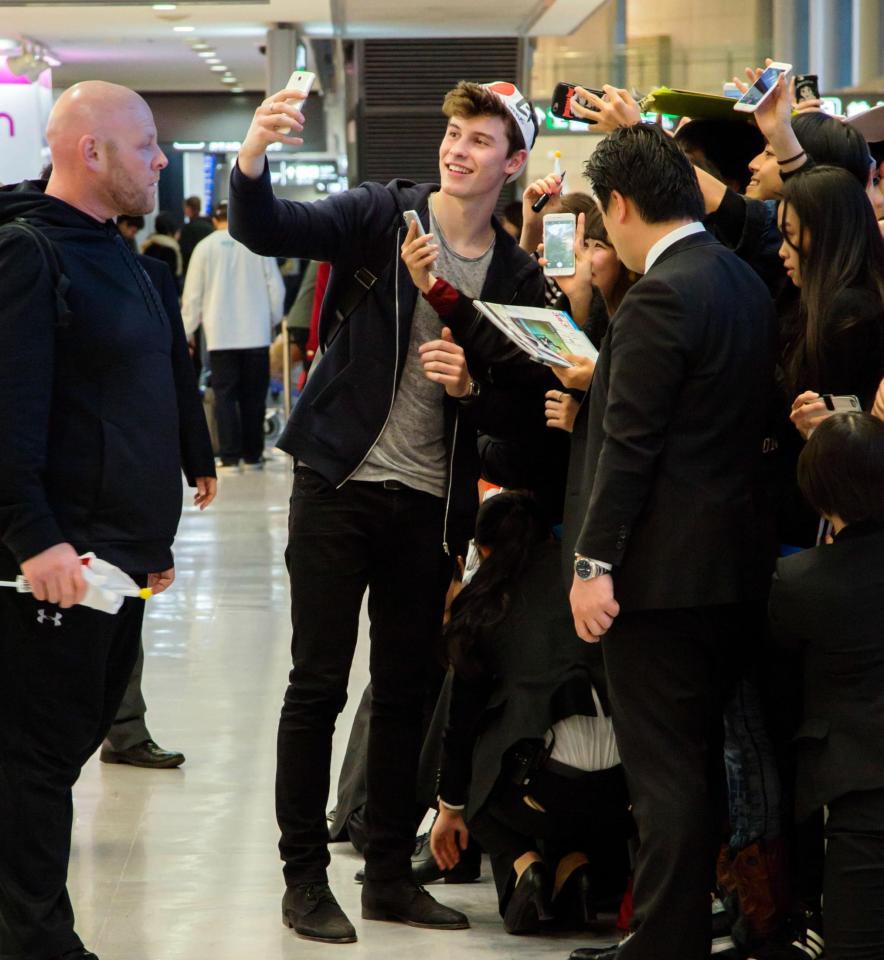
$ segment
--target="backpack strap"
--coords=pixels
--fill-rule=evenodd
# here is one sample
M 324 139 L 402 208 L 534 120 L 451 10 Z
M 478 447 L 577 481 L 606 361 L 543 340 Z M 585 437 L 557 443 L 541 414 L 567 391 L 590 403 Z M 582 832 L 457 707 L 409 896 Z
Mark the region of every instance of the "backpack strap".
M 36 247 L 53 282 L 56 310 L 56 327 L 67 328 L 73 318 L 73 314 L 68 305 L 66 297 L 70 287 L 70 280 L 63 271 L 56 246 L 44 233 L 24 218 L 18 217 L 0 227 L 0 230 L 16 231 L 29 237 Z

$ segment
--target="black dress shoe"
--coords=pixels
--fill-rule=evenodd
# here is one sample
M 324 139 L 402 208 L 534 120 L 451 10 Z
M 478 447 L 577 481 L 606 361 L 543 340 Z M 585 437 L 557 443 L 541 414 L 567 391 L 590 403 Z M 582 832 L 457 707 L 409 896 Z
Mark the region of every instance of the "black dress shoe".
M 55 958 L 51 958 L 51 960 L 98 960 L 98 956 L 82 947 L 64 953 Z
M 438 903 L 432 896 L 410 879 L 394 880 L 365 880 L 362 891 L 362 919 L 401 922 L 414 927 L 432 929 L 451 930 L 466 929 L 470 926 L 467 917 L 462 913 Z
M 329 943 L 352 943 L 357 941 L 355 929 L 338 904 L 327 883 L 308 883 L 287 887 L 282 902 L 282 918 L 285 925 L 294 930 L 297 935 L 308 940 Z
M 101 762 L 112 764 L 126 764 L 138 767 L 161 769 L 178 767 L 185 762 L 185 757 L 181 752 L 163 750 L 153 740 L 149 739 L 124 750 L 118 751 L 113 750 L 106 741 L 101 750 L 100 755 Z
M 575 949 L 569 956 L 569 960 L 616 960 L 619 954 L 619 949 L 617 946 L 600 948 L 584 947 Z
M 597 920 L 597 911 L 593 902 L 589 865 L 584 862 L 570 873 L 552 902 L 552 909 L 558 928 L 569 930 L 584 930 Z
M 539 861 L 530 864 L 518 879 L 506 905 L 503 918 L 503 924 L 506 931 L 511 934 L 525 934 L 538 932 L 542 925 L 554 918 L 549 906 L 550 879 L 546 865 Z

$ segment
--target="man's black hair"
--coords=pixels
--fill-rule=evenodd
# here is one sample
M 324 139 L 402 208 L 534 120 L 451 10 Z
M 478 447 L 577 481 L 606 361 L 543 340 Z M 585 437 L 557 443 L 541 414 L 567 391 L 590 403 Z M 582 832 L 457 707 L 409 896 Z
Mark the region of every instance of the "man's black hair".
M 793 130 L 801 146 L 816 163 L 844 168 L 856 177 L 865 190 L 868 183 L 872 159 L 866 140 L 853 126 L 820 112 L 806 112 L 792 118 Z
M 523 216 L 522 203 L 519 201 L 512 201 L 505 206 L 502 212 L 504 218 L 517 227 L 521 232 L 523 221 Z
M 678 220 L 702 220 L 705 215 L 704 203 L 697 178 L 692 165 L 675 141 L 655 126 L 641 124 L 614 131 L 599 144 L 585 165 L 585 172 L 603 209 L 607 209 L 614 190 L 633 201 L 642 219 L 647 223 L 660 223 Z
M 145 222 L 145 218 L 140 215 L 124 215 L 126 214 L 117 216 L 116 221 L 117 225 L 124 224 L 128 224 L 136 227 L 140 230 L 144 228 Z

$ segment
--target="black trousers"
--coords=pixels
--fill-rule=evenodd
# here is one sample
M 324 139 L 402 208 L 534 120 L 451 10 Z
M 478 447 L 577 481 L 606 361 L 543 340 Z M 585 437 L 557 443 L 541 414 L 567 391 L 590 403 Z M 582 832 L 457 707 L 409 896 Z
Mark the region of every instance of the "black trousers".
M 210 351 L 210 357 L 219 443 L 219 453 L 223 464 L 236 464 L 242 458 L 248 463 L 260 462 L 264 447 L 264 423 L 267 391 L 269 386 L 269 347 L 251 349 Z
M 291 580 L 292 666 L 279 725 L 276 800 L 285 878 L 288 885 L 324 880 L 329 859 L 325 808 L 329 798 L 331 745 L 335 721 L 346 703 L 348 679 L 357 638 L 360 607 L 367 588 L 370 631 L 371 712 L 366 765 L 366 875 L 370 880 L 410 876 L 410 856 L 413 851 L 417 769 L 422 733 L 422 711 L 433 666 L 451 566 L 442 549 L 444 500 L 406 488 L 390 489 L 381 483 L 347 482 L 339 491 L 308 467 L 295 467 L 286 560 Z
M 0 956 L 5 960 L 39 960 L 80 947 L 66 885 L 71 840 L 72 808 L 71 789 L 82 767 L 103 740 L 119 707 L 138 654 L 144 605 L 141 600 L 127 598 L 121 611 L 114 616 L 78 606 L 66 610 L 8 590 L 0 590 Z
M 597 896 L 619 896 L 625 891 L 629 868 L 627 840 L 634 833 L 622 765 L 606 770 L 569 776 L 543 769 L 532 775 L 530 784 L 514 784 L 506 772 L 502 773 L 488 799 L 468 823 L 471 834 L 489 855 L 497 891 L 500 912 L 503 917 L 514 886 L 513 862 L 529 851 L 538 851 L 553 870 L 560 859 L 569 853 L 580 852 L 587 855 L 593 872 L 594 889 Z M 537 810 L 524 802 L 528 795 L 544 810 Z
M 639 847 L 635 873 L 633 934 L 621 947 L 622 960 L 708 960 L 711 940 L 710 892 L 713 888 L 715 862 L 725 810 L 722 718 L 724 705 L 740 672 L 741 660 L 738 654 L 742 637 L 740 610 L 728 606 L 691 609 L 621 613 L 602 642 L 614 725 L 639 834 Z
M 832 960 L 880 960 L 884 955 L 884 789 L 850 793 L 830 803 L 826 832 L 828 842 L 825 863 L 824 900 L 824 929 L 826 957 Z

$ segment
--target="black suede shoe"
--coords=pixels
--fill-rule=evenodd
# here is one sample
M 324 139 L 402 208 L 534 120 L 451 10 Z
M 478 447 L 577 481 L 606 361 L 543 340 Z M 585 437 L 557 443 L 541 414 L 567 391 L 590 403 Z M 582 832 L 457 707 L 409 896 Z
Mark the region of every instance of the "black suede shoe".
M 119 752 L 113 750 L 106 740 L 101 750 L 100 755 L 101 762 L 112 764 L 126 764 L 138 767 L 159 769 L 176 768 L 185 762 L 185 757 L 181 752 L 163 750 L 153 740 L 149 739 Z
M 362 892 L 362 919 L 400 922 L 418 928 L 449 930 L 467 929 L 470 925 L 466 915 L 436 902 L 432 896 L 410 879 L 389 880 L 365 880 Z
M 357 941 L 355 929 L 338 904 L 327 883 L 307 883 L 288 887 L 282 901 L 282 918 L 285 925 L 293 929 L 298 936 L 308 940 L 329 943 L 352 943 Z

